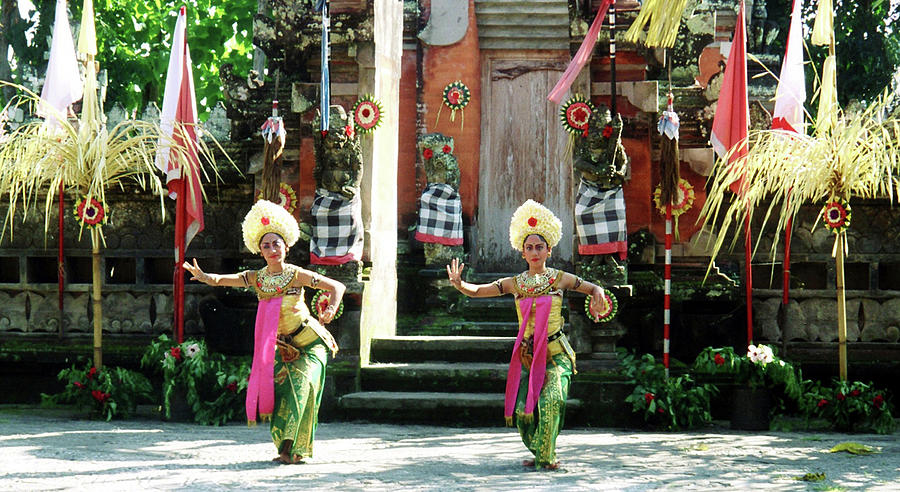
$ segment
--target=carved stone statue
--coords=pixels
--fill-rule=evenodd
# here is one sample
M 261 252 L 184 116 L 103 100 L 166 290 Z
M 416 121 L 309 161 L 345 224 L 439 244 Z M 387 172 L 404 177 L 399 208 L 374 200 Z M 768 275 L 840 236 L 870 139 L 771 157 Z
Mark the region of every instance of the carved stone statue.
M 453 153 L 454 143 L 452 138 L 439 133 L 430 133 L 420 137 L 417 144 L 418 150 L 423 161 L 428 183 L 420 198 L 419 221 L 415 235 L 416 239 L 424 244 L 425 260 L 427 265 L 445 264 L 453 258 L 463 256 L 463 230 L 461 201 L 458 191 L 460 179 L 460 172 L 457 160 Z
M 576 266 L 576 272 L 583 277 L 608 285 L 620 284 L 626 281 L 626 271 L 624 265 L 616 261 L 614 254 L 624 261 L 627 256 L 627 234 L 624 193 L 622 187 L 627 176 L 628 160 L 621 138 L 623 124 L 620 115 L 612 117 L 608 108 L 600 106 L 591 115 L 586 135 L 577 137 L 573 153 L 573 166 L 581 175 L 575 206 L 575 217 L 579 256 Z
M 320 119 L 314 122 L 314 140 L 316 163 L 313 174 L 317 187 L 311 211 L 313 222 L 313 235 L 310 242 L 310 260 L 312 264 L 333 266 L 351 264 L 350 270 L 358 272 L 363 251 L 363 226 L 361 214 L 360 182 L 362 175 L 362 153 L 352 120 L 342 106 L 330 106 L 329 130 L 320 131 Z
M 314 137 L 316 164 L 313 173 L 317 188 L 340 194 L 351 200 L 359 191 L 360 183 L 362 176 L 362 154 L 351 116 L 347 114 L 342 106 L 333 105 L 330 110 L 329 127 L 328 133 L 324 135 L 318 129 L 319 123 L 317 118 L 314 130 Z
M 580 172 L 583 180 L 601 189 L 607 189 L 623 185 L 627 171 L 628 159 L 621 141 L 622 125 L 621 116 L 617 114 L 614 120 L 611 116 L 609 109 L 604 106 L 600 106 L 592 114 L 589 121 L 588 133 L 586 137 L 577 137 L 573 156 L 574 168 Z
M 453 154 L 454 144 L 453 138 L 439 133 L 431 133 L 422 136 L 418 141 L 418 151 L 423 154 L 424 165 L 428 183 L 445 183 L 458 190 L 460 178 L 460 172 L 457 160 Z M 425 153 L 425 149 L 429 149 L 430 153 Z

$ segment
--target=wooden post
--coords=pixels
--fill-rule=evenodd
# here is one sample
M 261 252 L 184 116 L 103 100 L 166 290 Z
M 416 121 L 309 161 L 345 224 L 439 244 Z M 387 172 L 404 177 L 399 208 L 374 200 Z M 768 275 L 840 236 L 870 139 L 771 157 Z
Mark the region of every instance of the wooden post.
M 836 276 L 837 298 L 838 324 L 839 348 L 839 364 L 840 378 L 843 382 L 847 380 L 848 367 L 847 362 L 847 348 L 846 341 L 847 337 L 846 314 L 846 298 L 844 280 L 844 254 L 846 242 L 846 232 L 841 232 L 837 235 L 836 244 Z
M 98 230 L 91 229 L 92 249 L 92 291 L 93 313 L 93 354 L 94 366 L 99 369 L 102 368 L 102 302 L 101 293 L 102 273 L 100 251 L 100 239 Z

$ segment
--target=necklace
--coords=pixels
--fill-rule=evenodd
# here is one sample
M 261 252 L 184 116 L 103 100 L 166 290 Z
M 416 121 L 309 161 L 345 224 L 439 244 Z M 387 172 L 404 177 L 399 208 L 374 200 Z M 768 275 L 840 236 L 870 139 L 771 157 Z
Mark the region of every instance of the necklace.
M 282 272 L 273 274 L 269 273 L 267 266 L 257 272 L 257 286 L 259 290 L 267 294 L 276 293 L 280 293 L 293 281 L 294 275 L 293 269 L 286 266 Z
M 548 267 L 544 272 L 530 276 L 527 271 L 517 275 L 515 279 L 518 289 L 522 292 L 530 294 L 541 294 L 551 289 L 557 276 L 557 271 Z

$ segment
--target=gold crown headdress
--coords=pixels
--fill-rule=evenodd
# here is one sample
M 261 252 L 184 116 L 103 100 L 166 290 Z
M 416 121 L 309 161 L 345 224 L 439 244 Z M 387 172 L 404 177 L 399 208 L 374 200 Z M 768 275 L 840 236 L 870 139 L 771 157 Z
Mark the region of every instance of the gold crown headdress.
M 522 251 L 524 241 L 529 235 L 537 234 L 544 238 L 550 248 L 555 247 L 561 239 L 562 231 L 562 222 L 547 208 L 535 201 L 529 199 L 514 212 L 510 222 L 509 236 L 511 245 L 518 251 Z
M 299 227 L 295 218 L 280 205 L 266 200 L 258 200 L 245 217 L 242 226 L 244 244 L 253 254 L 260 253 L 259 242 L 266 233 L 275 233 L 282 237 L 288 247 L 294 246 L 299 237 Z

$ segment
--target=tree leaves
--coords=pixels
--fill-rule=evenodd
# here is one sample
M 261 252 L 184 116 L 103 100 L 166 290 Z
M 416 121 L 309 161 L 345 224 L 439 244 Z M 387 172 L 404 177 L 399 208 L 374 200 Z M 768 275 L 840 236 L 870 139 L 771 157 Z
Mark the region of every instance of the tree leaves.
M 132 2 L 124 0 L 94 0 L 98 48 L 97 62 L 108 72 L 107 107 L 116 101 L 129 110 L 142 111 L 150 101 L 161 103 L 176 16 L 181 5 L 187 4 L 188 26 L 188 41 L 192 55 L 196 94 L 201 120 L 224 97 L 217 70 L 225 63 L 232 63 L 237 73 L 248 73 L 252 62 L 252 16 L 257 6 L 256 0 L 231 0 L 224 2 L 205 0 Z M 49 50 L 48 38 L 51 32 L 55 1 L 37 2 L 40 22 L 17 22 L 4 34 L 13 47 L 16 64 L 20 66 L 16 80 L 23 82 L 23 65 L 29 66 L 38 76 L 42 76 L 46 68 L 45 52 Z M 76 37 L 81 14 L 81 1 L 69 2 L 69 17 Z M 28 46 L 24 32 L 29 29 L 35 29 L 34 41 Z

